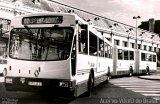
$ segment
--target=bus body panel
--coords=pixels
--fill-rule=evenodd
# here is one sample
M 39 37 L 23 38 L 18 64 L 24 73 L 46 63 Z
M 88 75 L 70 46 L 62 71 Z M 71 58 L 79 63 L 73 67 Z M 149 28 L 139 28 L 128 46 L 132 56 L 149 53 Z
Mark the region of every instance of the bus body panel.
M 155 72 L 157 68 L 157 57 L 156 53 L 155 52 L 151 52 L 142 50 L 139 50 L 139 61 L 140 59 L 139 66 L 139 72 L 142 73 L 146 73 L 147 67 L 148 67 L 150 72 Z M 145 60 L 142 60 L 142 56 L 143 58 L 142 54 L 143 54 L 147 55 L 145 54 L 151 55 L 152 55 L 151 61 L 150 59 L 149 61 L 150 58 L 146 56 L 145 55 Z M 155 54 L 156 58 L 153 62 L 153 54 L 154 56 Z
M 114 72 L 113 76 L 120 75 L 128 75 L 130 72 L 131 66 L 133 71 L 135 70 L 135 54 L 134 49 L 129 48 L 125 47 L 114 46 L 114 58 L 113 62 Z M 123 51 L 126 50 L 124 51 L 128 51 L 128 53 L 131 51 L 133 52 L 134 56 L 132 60 L 129 59 L 129 57 L 130 57 L 128 54 L 128 59 L 126 60 L 124 60 L 125 54 L 124 56 L 124 52 L 122 55 L 122 59 L 118 59 L 119 55 L 118 56 L 118 51 L 119 49 Z
M 68 60 L 60 61 L 27 61 L 17 60 L 15 61 L 14 59 L 10 59 L 8 65 L 9 65 L 8 68 L 9 69 L 7 75 L 7 76 L 20 77 L 37 78 L 46 78 L 51 79 L 49 78 L 56 79 L 71 79 L 70 70 L 70 62 L 68 58 Z M 38 75 L 35 75 L 37 71 L 38 71 Z
M 88 80 L 91 69 L 93 69 L 95 74 L 94 78 L 95 76 L 95 78 L 101 75 L 103 74 L 101 73 L 105 73 L 107 74 L 109 69 L 110 72 L 113 72 L 113 59 L 103 58 L 101 57 L 97 58 L 96 56 L 92 56 L 80 54 L 78 54 L 77 59 L 77 83 L 79 83 L 83 81 L 83 80 L 87 81 Z M 99 63 L 96 61 L 99 60 Z

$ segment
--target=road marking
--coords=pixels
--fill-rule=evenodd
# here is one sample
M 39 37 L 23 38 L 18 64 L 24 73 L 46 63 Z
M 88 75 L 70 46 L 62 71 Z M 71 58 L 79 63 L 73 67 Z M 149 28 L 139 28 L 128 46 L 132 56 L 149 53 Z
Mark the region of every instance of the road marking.
M 151 98 L 155 99 L 155 97 L 160 97 L 160 82 L 156 81 L 148 80 L 140 79 L 133 77 L 131 78 L 123 78 L 111 80 L 110 82 L 115 85 L 126 89 L 131 90 L 133 91 L 141 94 L 148 97 L 153 97 Z
M 143 93 L 144 96 L 152 96 L 157 97 L 155 96 L 159 97 L 160 95 L 160 94 L 153 94 Z

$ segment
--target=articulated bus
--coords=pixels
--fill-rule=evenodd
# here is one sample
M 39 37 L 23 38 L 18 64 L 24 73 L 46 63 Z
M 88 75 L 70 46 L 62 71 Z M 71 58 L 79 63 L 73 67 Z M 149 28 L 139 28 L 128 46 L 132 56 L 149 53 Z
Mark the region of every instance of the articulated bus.
M 134 74 L 144 74 L 149 75 L 151 73 L 156 72 L 157 66 L 157 53 L 153 51 L 149 51 L 145 49 L 137 49 L 133 47 L 127 46 L 123 46 L 123 43 L 118 43 L 120 44 L 113 44 L 113 71 L 111 71 L 111 76 L 116 76 L 125 75 L 132 76 Z M 95 26 L 93 26 L 98 32 L 102 32 L 104 34 L 105 38 L 110 38 L 108 39 L 112 42 L 110 43 L 114 43 L 114 40 L 119 40 L 117 41 L 122 42 L 124 41 L 124 37 L 120 36 L 117 39 L 116 34 L 117 36 L 121 34 L 123 34 L 116 31 L 114 31 L 107 29 Z M 149 45 L 152 43 L 146 43 Z M 114 36 L 110 36 L 113 34 L 114 34 Z M 134 40 L 133 38 L 132 40 Z
M 9 45 L 7 74 L 5 78 L 5 89 L 12 91 L 37 91 L 42 90 L 49 89 L 54 92 L 55 91 L 68 92 L 75 96 L 78 96 L 86 92 L 89 96 L 92 88 L 102 82 L 109 80 L 110 74 L 113 70 L 113 45 L 106 39 L 105 39 L 101 33 L 97 31 L 90 25 L 84 21 L 76 15 L 71 13 L 48 13 L 33 14 L 22 16 L 16 17 L 12 20 L 11 24 L 11 28 L 9 40 Z
M 156 71 L 157 65 L 156 52 L 151 52 L 149 51 L 136 49 L 127 47 L 115 46 L 114 45 L 114 50 L 113 67 L 114 65 L 113 70 L 113 74 L 112 74 L 113 76 L 122 75 L 127 75 L 132 76 L 134 74 L 140 74 L 144 73 L 148 75 L 149 74 Z

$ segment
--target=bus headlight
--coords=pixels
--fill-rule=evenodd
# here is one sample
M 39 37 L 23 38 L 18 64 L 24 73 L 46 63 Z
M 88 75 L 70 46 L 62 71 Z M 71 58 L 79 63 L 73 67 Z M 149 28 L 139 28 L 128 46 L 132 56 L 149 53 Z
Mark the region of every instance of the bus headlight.
M 69 87 L 69 82 L 65 81 L 61 81 L 60 83 L 59 81 L 59 86 L 62 87 Z
M 42 86 L 42 82 L 28 82 L 28 85 L 35 86 Z
M 8 83 L 12 84 L 13 80 L 12 82 L 12 78 L 7 78 L 6 77 L 5 82 Z

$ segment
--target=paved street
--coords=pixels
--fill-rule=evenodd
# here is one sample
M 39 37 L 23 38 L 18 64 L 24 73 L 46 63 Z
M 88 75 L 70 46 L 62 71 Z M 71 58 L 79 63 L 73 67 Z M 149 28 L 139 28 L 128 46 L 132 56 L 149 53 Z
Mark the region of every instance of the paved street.
M 46 97 L 46 95 L 37 93 L 23 92 L 18 92 L 20 91 L 14 92 L 10 92 L 5 90 L 3 80 L 4 82 L 3 77 L 0 77 L 0 89 L 1 93 L 0 94 L 0 98 L 2 98 L 0 101 L 3 102 L 7 100 L 9 101 L 13 100 L 19 104 L 69 104 L 104 104 L 113 104 L 113 103 L 117 104 L 122 103 L 127 104 L 131 103 L 133 104 L 137 102 L 141 102 L 141 104 L 143 104 L 143 101 L 145 101 L 144 103 L 148 101 L 149 102 L 148 104 L 158 104 L 158 100 L 160 99 L 160 85 L 159 81 L 154 81 L 150 80 L 140 79 L 136 77 L 127 77 L 111 79 L 109 83 L 105 82 L 95 87 L 90 97 L 86 97 L 83 95 L 75 99 L 60 97 L 50 96 L 50 98 Z M 125 103 L 125 100 L 129 100 L 127 101 Z
M 109 82 L 115 85 L 129 90 L 140 93 L 141 94 L 148 97 L 157 98 L 159 97 L 160 99 L 160 82 L 158 81 L 149 80 L 139 79 L 135 77 L 131 77 L 133 78 L 121 78 L 116 80 L 112 80 Z

